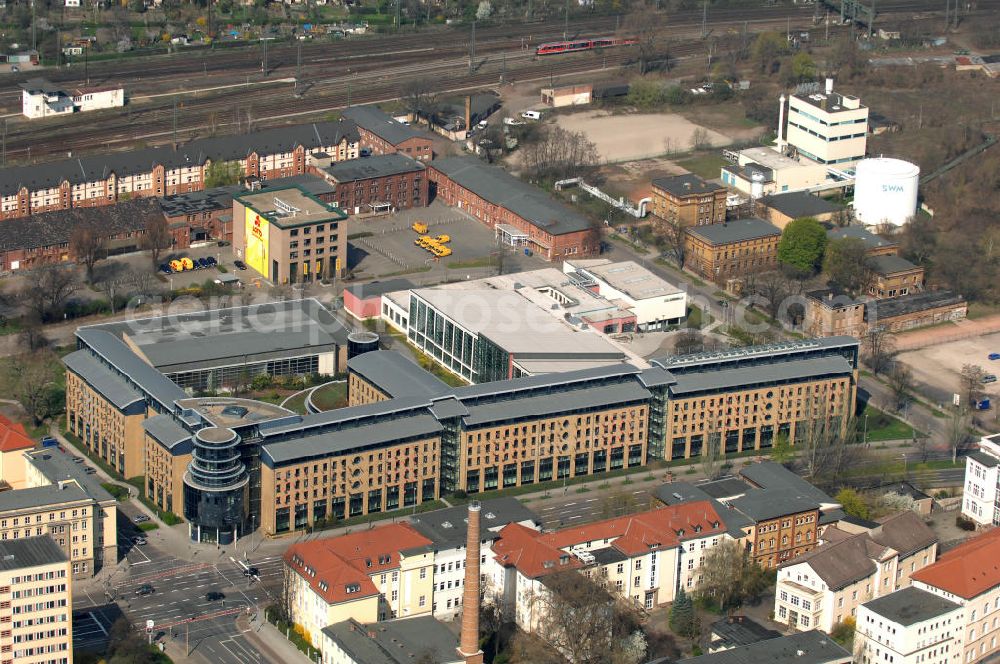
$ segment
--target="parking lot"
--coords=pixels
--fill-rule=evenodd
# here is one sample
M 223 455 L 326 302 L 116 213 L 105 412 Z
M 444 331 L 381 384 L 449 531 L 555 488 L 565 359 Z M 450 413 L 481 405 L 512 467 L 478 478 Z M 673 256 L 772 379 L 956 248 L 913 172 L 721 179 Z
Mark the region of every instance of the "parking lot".
M 1000 360 L 989 360 L 989 354 L 1000 352 L 1000 334 L 992 334 L 979 337 L 975 337 L 937 344 L 929 347 L 900 353 L 898 359 L 907 364 L 910 368 L 915 382 L 922 386 L 924 392 L 941 403 L 951 404 L 953 394 L 962 392 L 960 374 L 964 365 L 980 366 L 986 373 L 1000 376 Z M 995 403 L 1000 392 L 1000 382 L 993 382 L 981 386 L 983 393 Z
M 468 270 L 479 272 L 490 267 L 489 259 L 498 249 L 493 231 L 483 224 L 460 211 L 435 201 L 430 207 L 404 211 L 383 217 L 352 218 L 349 233 L 354 239 L 349 240 L 348 264 L 358 279 L 376 278 L 403 273 L 433 272 L 443 277 L 436 281 L 464 278 Z M 447 246 L 453 253 L 437 260 L 432 253 L 413 244 L 419 235 L 410 228 L 415 221 L 426 223 L 431 236 L 447 234 L 451 239 Z M 547 265 L 542 259 L 507 250 L 505 271 L 517 269 L 533 269 Z

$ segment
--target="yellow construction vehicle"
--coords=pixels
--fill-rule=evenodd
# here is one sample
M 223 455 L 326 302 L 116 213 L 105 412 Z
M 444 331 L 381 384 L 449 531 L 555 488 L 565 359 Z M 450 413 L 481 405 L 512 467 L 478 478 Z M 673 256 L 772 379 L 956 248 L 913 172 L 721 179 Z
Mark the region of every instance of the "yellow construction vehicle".
M 411 227 L 413 231 L 417 232 L 417 233 L 422 235 L 427 233 L 428 227 L 426 223 L 420 222 L 419 221 L 413 223 Z
M 441 234 L 443 235 L 439 235 L 435 238 L 438 243 L 444 244 L 449 243 L 451 239 L 449 235 L 445 234 Z

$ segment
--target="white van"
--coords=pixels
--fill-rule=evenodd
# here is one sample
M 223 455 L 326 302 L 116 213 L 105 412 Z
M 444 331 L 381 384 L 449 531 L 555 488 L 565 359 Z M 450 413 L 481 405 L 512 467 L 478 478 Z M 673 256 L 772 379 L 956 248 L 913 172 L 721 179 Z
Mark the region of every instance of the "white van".
M 533 120 L 541 120 L 541 111 L 527 110 L 521 113 L 522 118 Z

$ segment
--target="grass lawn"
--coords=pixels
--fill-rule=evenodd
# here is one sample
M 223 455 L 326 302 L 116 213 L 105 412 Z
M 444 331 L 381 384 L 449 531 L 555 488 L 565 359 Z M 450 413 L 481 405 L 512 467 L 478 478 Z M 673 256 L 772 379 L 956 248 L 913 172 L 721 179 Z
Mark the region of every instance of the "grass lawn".
M 467 269 L 488 267 L 494 264 L 494 260 L 490 255 L 478 258 L 461 261 L 451 261 L 446 264 L 446 269 Z
M 160 527 L 157 523 L 149 521 L 150 522 L 144 522 L 138 525 L 138 527 L 141 531 L 146 532 L 156 530 Z
M 678 165 L 706 179 L 714 179 L 720 177 L 721 168 L 729 163 L 719 155 L 718 151 L 697 154 L 675 161 Z
M 968 305 L 968 309 L 967 318 L 972 319 L 977 319 L 982 318 L 1000 313 L 1000 306 L 977 302 L 973 302 Z
M 328 384 L 317 389 L 312 394 L 312 404 L 322 411 L 345 407 L 347 403 L 347 386 L 346 382 Z
M 701 309 L 695 305 L 691 304 L 686 321 L 686 327 L 692 329 L 700 329 L 703 323 L 703 313 Z
M 119 502 L 124 502 L 128 500 L 129 496 L 129 490 L 115 483 L 105 482 L 100 485 Z
M 913 439 L 914 429 L 908 424 L 869 405 L 857 419 L 859 433 L 863 435 L 865 430 L 865 421 L 867 416 L 867 442 L 876 442 L 894 440 Z
M 289 400 L 285 403 L 284 407 L 298 414 L 307 414 L 305 403 L 306 396 L 309 392 L 302 392 Z

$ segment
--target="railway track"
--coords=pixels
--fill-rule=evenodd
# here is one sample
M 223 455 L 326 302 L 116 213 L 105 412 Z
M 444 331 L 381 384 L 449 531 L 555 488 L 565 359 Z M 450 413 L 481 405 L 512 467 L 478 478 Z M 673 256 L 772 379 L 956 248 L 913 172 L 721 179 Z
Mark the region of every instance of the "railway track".
M 398 98 L 402 81 L 422 76 L 433 78 L 443 91 L 481 88 L 499 84 L 501 74 L 519 81 L 617 67 L 634 58 L 634 49 L 624 48 L 601 52 L 536 58 L 530 44 L 562 36 L 562 22 L 497 26 L 477 33 L 477 59 L 473 74 L 468 74 L 467 45 L 459 40 L 443 41 L 441 33 L 408 35 L 393 39 L 347 41 L 331 45 L 303 45 L 301 73 L 306 95 L 290 104 L 291 84 L 248 90 L 232 89 L 179 98 L 178 141 L 210 133 L 239 133 L 246 130 L 248 118 L 256 128 L 295 121 L 302 122 L 346 105 L 347 97 L 355 104 Z M 111 111 L 88 116 L 86 123 L 56 121 L 20 122 L 8 129 L 5 154 L 9 163 L 42 158 L 57 158 L 86 151 L 120 149 L 137 143 L 168 144 L 174 136 L 173 99 L 168 95 L 131 105 L 123 111 Z M 812 23 L 813 8 L 776 8 L 747 15 L 746 11 L 715 11 L 710 26 L 716 33 L 747 23 L 759 30 L 791 24 L 796 30 Z M 700 39 L 701 17 L 689 13 L 671 17 L 673 38 L 682 40 L 671 48 L 672 57 L 683 59 L 705 51 Z M 228 81 L 240 80 L 239 71 L 253 71 L 257 76 L 246 75 L 248 84 L 262 82 L 256 50 L 246 48 L 240 53 L 223 53 L 215 67 L 229 63 Z M 295 74 L 296 47 L 276 48 L 268 78 L 280 78 Z M 189 82 L 192 60 L 177 56 L 160 68 L 146 68 L 143 73 L 164 85 L 163 71 L 176 71 Z M 613 16 L 570 22 L 572 35 L 607 34 Z M 931 4 L 923 2 L 899 2 L 880 7 L 882 15 L 919 10 Z M 1000 6 L 1000 0 L 987 0 L 986 7 Z M 292 54 L 291 68 L 284 61 Z M 393 51 L 383 50 L 391 42 Z

